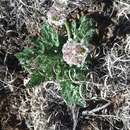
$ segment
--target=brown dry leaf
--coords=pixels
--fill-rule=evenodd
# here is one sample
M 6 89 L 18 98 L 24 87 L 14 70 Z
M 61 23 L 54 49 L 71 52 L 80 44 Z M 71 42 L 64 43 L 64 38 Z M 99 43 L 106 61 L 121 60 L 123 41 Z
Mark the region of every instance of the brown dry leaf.
M 98 126 L 97 122 L 93 121 L 89 122 L 90 125 L 86 124 L 87 125 L 83 125 L 81 130 L 98 130 Z
M 83 126 L 81 130 L 92 130 L 92 127 L 90 126 Z
M 122 92 L 120 93 L 119 93 L 115 96 L 111 98 L 111 100 L 113 104 L 113 109 L 115 110 L 119 108 L 121 106 L 122 106 L 123 103 L 125 103 L 125 99 L 127 95 L 128 94 Z

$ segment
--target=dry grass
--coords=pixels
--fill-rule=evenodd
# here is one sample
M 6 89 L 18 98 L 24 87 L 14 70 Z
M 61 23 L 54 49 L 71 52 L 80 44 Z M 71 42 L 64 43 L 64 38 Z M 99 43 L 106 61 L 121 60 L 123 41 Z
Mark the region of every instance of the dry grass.
M 130 126 L 129 121 L 130 123 L 129 116 L 129 110 L 130 106 L 129 101 L 129 93 L 130 65 L 130 37 L 128 34 L 124 39 L 122 36 L 121 40 L 118 40 L 118 42 L 113 42 L 113 44 L 111 48 L 110 49 L 108 45 L 103 46 L 104 51 L 104 56 L 100 58 L 105 62 L 100 66 L 98 67 L 98 71 L 99 70 L 106 73 L 101 77 L 99 76 L 97 72 L 89 72 L 88 75 L 87 81 L 79 81 L 79 85 L 85 83 L 86 85 L 86 97 L 84 97 L 87 101 L 92 100 L 97 100 L 99 99 L 105 101 L 105 104 L 99 104 L 94 108 L 89 111 L 83 111 L 83 115 L 87 118 L 91 116 L 93 116 L 100 119 L 107 120 L 109 123 L 109 130 L 117 129 L 128 130 Z M 114 3 L 114 7 L 117 11 L 117 23 L 118 21 L 122 16 L 127 18 L 128 20 L 129 8 L 129 3 L 127 0 L 126 3 L 125 3 L 121 1 L 115 1 Z M 77 122 L 77 115 L 79 115 L 78 110 L 73 107 L 71 108 L 72 112 L 73 122 L 74 122 L 73 126 L 73 130 L 77 129 L 76 128 Z M 40 113 L 41 113 L 42 108 L 39 112 L 38 108 L 33 110 L 33 108 L 31 111 L 32 119 L 31 119 L 35 128 L 36 125 L 36 129 L 41 130 L 39 129 L 43 127 L 39 125 L 41 124 L 34 124 L 37 121 L 34 121 L 34 117 L 35 113 Z M 114 122 L 120 120 L 124 123 L 123 127 L 118 128 L 118 126 L 114 126 Z M 97 129 L 103 130 L 103 126 L 102 121 L 102 129 L 99 125 L 94 125 L 91 121 L 90 125 L 93 129 Z M 41 96 L 38 97 L 35 90 L 32 95 L 36 95 L 32 98 L 35 102 L 34 98 L 40 98 Z M 113 108 L 111 112 L 108 109 L 112 104 Z M 97 94 L 96 89 L 100 90 L 100 94 Z M 83 98 L 83 95 L 81 92 L 81 88 L 79 90 L 80 94 Z M 45 101 L 45 99 L 43 99 L 38 103 L 41 104 L 41 102 Z M 42 119 L 39 115 L 39 119 L 36 120 L 40 120 Z M 53 95 L 57 94 L 54 91 Z M 26 108 L 21 108 L 22 111 Z M 34 107 L 36 105 L 30 105 Z M 34 110 L 35 112 L 34 114 L 33 112 Z M 42 115 L 46 114 L 42 113 Z M 109 114 L 106 113 L 109 112 Z M 28 118 L 27 121 L 28 123 Z
M 130 1 L 128 0 L 115 0 L 114 2 L 114 6 L 117 10 L 118 12 L 117 15 L 119 19 L 121 17 L 124 16 L 128 19 L 129 19 L 128 14 L 130 14 Z
M 49 123 L 51 123 L 51 119 L 53 115 L 54 112 L 55 114 L 55 111 L 51 111 L 53 112 L 48 115 L 50 116 L 47 116 L 47 113 L 45 113 L 45 110 L 50 107 L 48 105 L 49 102 L 52 103 L 56 102 L 60 104 L 62 104 L 63 100 L 62 99 L 58 94 L 58 84 L 52 81 L 51 81 L 40 85 L 35 88 L 30 89 L 26 89 L 25 93 L 24 94 L 24 99 L 21 95 L 21 102 L 22 100 L 20 107 L 19 106 L 19 111 L 24 119 L 25 119 L 27 127 L 31 130 L 43 130 L 41 129 L 55 130 L 56 126 L 55 125 L 57 124 L 55 124 L 48 128 L 47 125 Z M 56 112 L 57 114 L 59 113 L 57 112 Z M 48 117 L 48 119 L 46 118 Z
M 35 90 L 35 89 L 30 90 L 32 91 L 27 90 L 24 95 L 25 97 L 25 98 L 24 100 L 22 96 L 21 98 L 21 102 L 22 101 L 20 106 L 19 111 L 20 112 L 22 117 L 25 119 L 27 127 L 31 130 L 38 130 L 45 129 L 46 120 L 45 119 L 45 114 L 43 110 L 45 109 L 43 107 L 45 106 L 43 105 L 45 102 L 45 100 L 42 95 L 39 91 L 40 91 L 39 89 Z
M 88 104 L 87 105 L 94 103 L 100 101 L 100 103 L 95 105 L 95 107 L 91 107 L 84 110 L 80 115 L 79 109 L 75 106 L 68 108 L 70 113 L 71 119 L 73 122 L 73 130 L 76 130 L 78 123 L 78 117 L 84 117 L 88 122 L 86 123 L 90 125 L 86 127 L 86 128 L 91 130 L 104 130 L 103 124 L 104 120 L 108 122 L 110 126 L 106 130 L 113 130 L 117 129 L 122 130 L 129 130 L 130 126 L 130 35 L 128 34 L 123 37 L 123 36 L 118 40 L 113 42 L 111 47 L 106 44 L 102 45 L 103 50 L 100 50 L 104 53 L 102 57 L 97 60 L 104 61 L 98 67 L 96 66 L 94 71 L 90 71 L 86 77 L 87 81 L 80 81 L 77 83 L 82 85 L 79 89 L 80 96 L 84 98 Z M 48 87 L 48 83 L 44 83 L 39 86 L 35 88 L 25 89 L 24 92 L 20 92 L 19 99 L 15 98 L 16 95 L 13 92 L 12 96 L 14 105 L 11 106 L 12 110 L 18 117 L 21 121 L 24 119 L 28 128 L 31 130 L 40 130 L 44 129 L 53 130 L 57 129 L 57 126 L 63 126 L 65 125 L 58 121 L 54 122 L 56 115 L 58 115 L 58 110 L 65 115 L 64 111 L 61 110 L 59 106 L 65 104 L 61 96 L 60 97 L 58 91 L 60 86 L 52 81 L 49 83 L 54 85 Z M 0 6 L 1 14 L 0 12 L 0 17 L 5 17 L 14 16 L 16 21 L 16 27 L 18 31 L 25 22 L 27 27 L 28 31 L 31 35 L 37 35 L 39 32 L 41 24 L 45 19 L 45 15 L 52 3 L 50 0 L 46 5 L 46 1 L 38 0 L 11 0 L 7 2 L 8 7 L 12 8 L 9 16 L 8 15 L 5 8 Z M 120 18 L 125 17 L 129 22 L 130 6 L 130 0 L 115 0 L 113 3 L 113 9 L 118 11 L 115 18 L 116 20 L 116 24 L 119 24 Z M 4 72 L 8 74 L 8 79 L 1 79 L 5 84 L 10 85 L 14 80 L 14 76 L 8 73 L 8 69 Z M 75 1 L 70 1 L 70 5 L 74 5 L 73 9 L 69 9 L 70 12 L 76 8 L 80 6 L 79 0 Z M 50 104 L 47 102 L 56 103 L 55 111 L 51 111 L 49 114 L 45 111 L 50 108 Z M 115 122 L 120 120 L 124 123 L 123 127 L 116 126 Z M 3 118 L 1 121 L 6 126 L 8 123 L 8 116 Z M 82 87 L 85 83 L 85 88 L 86 96 L 82 92 Z M 0 103 L 3 110 L 4 103 L 8 100 L 4 100 Z M 87 1 L 82 1 L 83 5 L 85 4 L 88 5 Z M 46 128 L 49 123 L 51 127 Z M 96 54 L 98 58 L 99 53 Z M 70 128 L 64 127 L 68 130 Z M 72 79 L 73 82 L 77 82 Z M 92 4 L 91 2 L 88 4 Z M 118 39 L 118 35 L 116 38 Z M 100 71 L 101 75 L 98 71 Z M 15 112 L 16 110 L 19 112 Z M 84 130 L 85 128 L 81 128 Z M 99 121 L 98 123 L 97 118 Z M 2 0 L 1 2 L 2 6 Z

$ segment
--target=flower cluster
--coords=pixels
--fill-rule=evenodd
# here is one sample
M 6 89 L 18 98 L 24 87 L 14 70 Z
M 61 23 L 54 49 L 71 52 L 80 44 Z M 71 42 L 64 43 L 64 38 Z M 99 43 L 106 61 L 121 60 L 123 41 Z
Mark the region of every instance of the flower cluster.
M 78 43 L 74 41 L 68 41 L 68 42 L 64 44 L 62 49 L 63 57 L 64 61 L 69 65 L 71 65 L 69 66 L 75 65 L 79 67 L 84 63 L 86 58 L 89 51 L 87 47 L 86 49 L 86 46 L 85 46 L 80 43 Z
M 66 20 L 67 15 L 66 11 L 65 11 L 67 6 L 68 0 L 55 0 L 53 5 L 47 13 L 47 16 L 48 22 L 50 25 L 61 26 L 63 25 Z

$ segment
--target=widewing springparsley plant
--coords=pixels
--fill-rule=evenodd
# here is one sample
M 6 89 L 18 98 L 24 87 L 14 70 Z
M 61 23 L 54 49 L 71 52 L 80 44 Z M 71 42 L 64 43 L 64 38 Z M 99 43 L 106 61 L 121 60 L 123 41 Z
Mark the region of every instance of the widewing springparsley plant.
M 87 81 L 86 77 L 88 70 L 86 66 L 88 61 L 87 62 L 87 58 L 90 52 L 88 48 L 89 45 L 95 32 L 95 25 L 92 19 L 85 16 L 82 16 L 78 21 L 68 22 L 67 21 L 63 22 L 63 26 L 66 27 L 67 37 L 65 33 L 65 35 L 61 35 L 56 31 L 54 31 L 53 27 L 47 22 L 42 25 L 41 30 L 41 34 L 40 36 L 31 38 L 32 46 L 33 47 L 27 48 L 26 48 L 21 52 L 16 55 L 26 72 L 28 72 L 30 80 L 27 84 L 27 86 L 31 86 L 31 87 L 39 85 L 43 82 L 50 81 L 55 81 L 59 83 L 60 85 L 59 93 L 63 98 L 66 104 L 71 105 L 79 105 L 84 107 L 85 105 L 85 100 L 83 95 L 85 92 L 85 90 L 81 89 L 83 82 L 79 82 L 82 81 Z

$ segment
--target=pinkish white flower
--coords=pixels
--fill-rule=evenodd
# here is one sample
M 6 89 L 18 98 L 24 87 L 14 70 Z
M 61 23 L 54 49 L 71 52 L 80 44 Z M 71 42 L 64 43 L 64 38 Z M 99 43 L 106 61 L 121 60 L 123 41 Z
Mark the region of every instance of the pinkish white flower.
M 53 1 L 58 3 L 67 5 L 69 1 L 70 0 L 55 0 Z
M 61 26 L 63 25 L 66 20 L 66 15 L 64 11 L 65 10 L 58 10 L 54 7 L 52 6 L 48 12 L 47 13 L 48 22 L 50 25 Z
M 54 0 L 54 2 L 53 7 L 54 5 L 57 10 L 62 10 L 66 8 L 68 4 L 68 0 Z
M 79 43 L 72 41 L 68 41 L 68 42 L 64 44 L 62 49 L 63 57 L 64 61 L 69 65 L 71 65 L 69 66 L 75 65 L 79 67 L 84 63 L 86 58 L 89 51 L 88 48 L 80 43 Z

